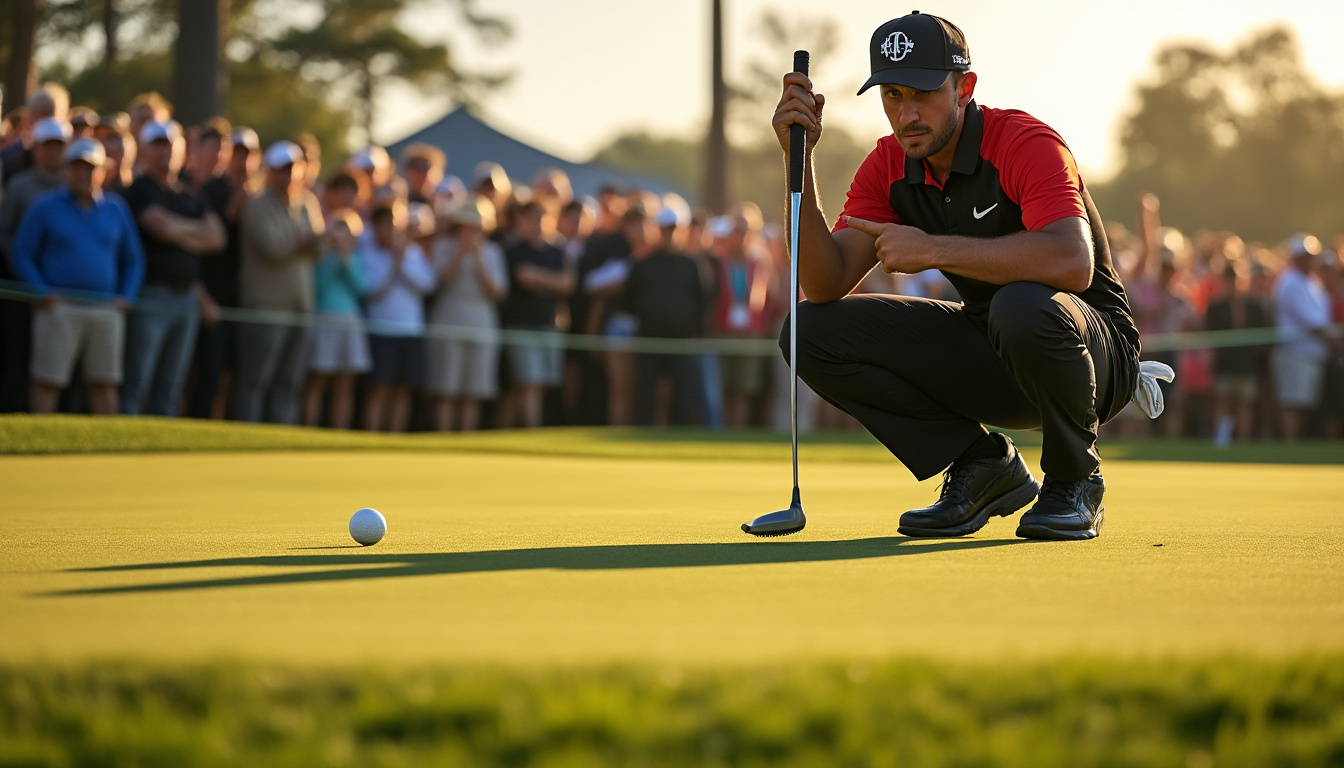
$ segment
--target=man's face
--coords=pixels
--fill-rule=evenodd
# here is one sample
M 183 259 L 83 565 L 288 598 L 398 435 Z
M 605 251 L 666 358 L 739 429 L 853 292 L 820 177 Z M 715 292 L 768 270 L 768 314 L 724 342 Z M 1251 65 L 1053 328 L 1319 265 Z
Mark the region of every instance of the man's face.
M 229 167 L 233 173 L 250 178 L 256 174 L 260 167 L 262 153 L 250 150 L 246 145 L 234 145 L 229 162 Z
M 58 140 L 53 140 L 34 145 L 32 149 L 34 162 L 38 167 L 47 172 L 55 172 L 59 169 L 62 156 L 66 146 L 65 142 Z
M 277 193 L 286 194 L 301 184 L 304 178 L 303 162 L 297 162 L 276 168 L 269 169 L 267 176 L 268 186 Z
M 104 148 L 108 161 L 109 167 L 120 168 L 125 156 L 125 147 L 120 137 L 115 134 L 110 134 L 101 141 Z
M 408 186 L 413 190 L 423 194 L 431 184 L 431 176 L 432 166 L 429 160 L 423 157 L 414 157 L 405 164 L 405 176 Z M 435 179 L 433 183 L 438 183 Z
M 106 170 L 101 166 L 95 166 L 85 162 L 76 160 L 65 164 L 65 179 L 72 192 L 78 197 L 83 198 L 90 197 L 102 188 Z
M 224 161 L 222 143 L 219 137 L 211 137 L 197 140 L 192 148 L 191 157 L 193 174 L 200 176 L 199 182 L 203 182 L 216 176 Z
M 358 200 L 358 186 L 333 185 L 327 187 L 325 194 L 328 210 L 336 210 L 356 207 Z
M 336 221 L 327 232 L 334 248 L 343 253 L 353 251 L 357 244 L 357 240 L 345 223 L 341 221 Z
M 542 229 L 541 225 L 542 219 L 542 212 L 539 210 L 528 210 L 521 213 L 517 218 L 515 224 L 516 230 L 519 236 L 527 240 L 533 240 L 537 238 L 541 235 Z
M 395 216 L 381 216 L 374 221 L 372 225 L 375 240 L 382 248 L 390 248 L 393 244 L 396 238 L 396 234 L 401 227 Z
M 905 153 L 913 159 L 922 160 L 934 155 L 947 146 L 956 134 L 964 105 L 969 102 L 975 81 L 972 72 L 959 78 L 949 75 L 937 89 L 925 91 L 898 85 L 882 85 L 880 89 L 883 107 L 894 134 Z
M 171 166 L 173 152 L 171 142 L 166 139 L 162 139 L 143 144 L 141 148 L 141 164 L 148 173 L 163 174 L 168 172 Z

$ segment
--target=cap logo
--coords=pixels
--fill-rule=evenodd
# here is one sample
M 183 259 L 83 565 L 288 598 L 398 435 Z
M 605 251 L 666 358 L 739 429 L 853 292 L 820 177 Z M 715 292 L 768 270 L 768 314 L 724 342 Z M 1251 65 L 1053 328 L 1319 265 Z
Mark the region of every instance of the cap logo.
M 893 61 L 898 62 L 904 59 L 907 54 L 914 48 L 914 42 L 902 31 L 895 31 L 888 36 L 881 47 L 881 52 Z

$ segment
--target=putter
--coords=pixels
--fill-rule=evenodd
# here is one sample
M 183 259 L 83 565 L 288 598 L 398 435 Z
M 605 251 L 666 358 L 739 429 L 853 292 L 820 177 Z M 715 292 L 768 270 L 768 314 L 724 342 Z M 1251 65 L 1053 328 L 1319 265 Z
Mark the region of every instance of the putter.
M 797 364 L 796 356 L 797 338 L 796 310 L 798 291 L 798 232 L 804 171 L 805 131 L 803 125 L 793 124 L 790 128 L 789 159 L 790 221 L 790 295 L 793 306 L 789 314 L 790 330 L 790 394 L 793 484 L 792 499 L 789 508 L 760 516 L 740 527 L 745 533 L 761 537 L 785 536 L 800 531 L 806 526 L 806 518 L 800 498 L 798 474 L 798 429 Z M 808 74 L 809 56 L 808 51 L 796 51 L 794 55 L 794 72 Z

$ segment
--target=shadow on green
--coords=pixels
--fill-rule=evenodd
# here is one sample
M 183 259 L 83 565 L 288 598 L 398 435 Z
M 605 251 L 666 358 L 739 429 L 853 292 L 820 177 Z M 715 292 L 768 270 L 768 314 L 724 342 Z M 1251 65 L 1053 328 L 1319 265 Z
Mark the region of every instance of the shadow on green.
M 53 591 L 38 596 L 98 595 L 208 589 L 453 574 L 545 569 L 584 570 L 679 568 L 856 560 L 922 554 L 1030 543 L 1025 540 L 934 540 L 899 537 L 878 537 L 852 540 L 809 542 L 771 542 L 611 545 L 437 553 L 281 555 L 135 564 L 74 569 L 66 572 L 123 572 L 251 567 L 293 568 L 305 570 L 252 576 L 211 578 Z

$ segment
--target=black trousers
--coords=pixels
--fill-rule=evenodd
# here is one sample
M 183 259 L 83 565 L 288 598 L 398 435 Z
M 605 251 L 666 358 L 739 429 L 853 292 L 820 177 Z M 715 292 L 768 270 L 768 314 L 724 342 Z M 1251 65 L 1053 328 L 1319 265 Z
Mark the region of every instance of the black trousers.
M 671 423 L 675 425 L 690 425 L 697 422 L 697 414 L 702 411 L 700 394 L 702 390 L 699 359 L 696 355 L 640 353 L 637 359 L 638 385 L 637 423 L 651 426 L 654 422 L 656 397 L 659 380 L 665 374 L 671 379 Z
M 192 366 L 192 388 L 190 392 L 188 413 L 192 418 L 207 419 L 212 417 L 214 400 L 219 389 L 220 381 L 225 372 L 232 370 L 232 352 L 235 327 L 230 323 L 221 321 L 212 325 L 200 324 Z
M 851 296 L 829 304 L 798 304 L 798 375 L 822 397 L 855 417 L 921 481 L 943 471 L 991 426 L 1043 430 L 1042 471 L 1058 480 L 1073 481 L 1088 477 L 1101 463 L 1095 447 L 1098 425 L 1118 413 L 1132 394 L 1137 367 L 1109 320 L 1074 295 L 1035 283 L 1020 282 L 1003 286 L 994 296 L 985 319 L 973 319 L 960 304 L 915 298 L 871 295 Z M 786 322 L 779 344 L 787 359 L 789 326 Z

